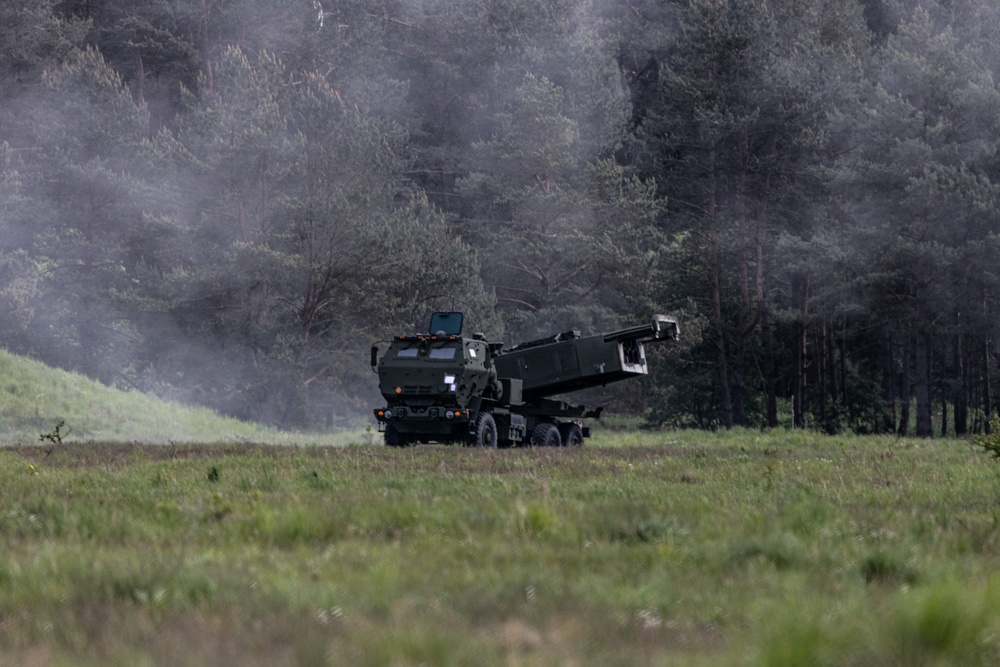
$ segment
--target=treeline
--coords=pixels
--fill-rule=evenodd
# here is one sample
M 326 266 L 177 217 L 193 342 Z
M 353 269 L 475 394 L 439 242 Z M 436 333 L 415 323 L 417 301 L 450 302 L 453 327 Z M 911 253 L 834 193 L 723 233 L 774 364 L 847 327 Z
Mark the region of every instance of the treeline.
M 999 7 L 989 0 L 195 0 L 9 0 L 0 11 L 0 343 L 13 350 L 120 385 L 209 405 L 226 413 L 287 426 L 323 429 L 368 407 L 375 391 L 365 352 L 373 340 L 417 326 L 434 307 L 463 309 L 486 335 L 511 342 L 570 329 L 603 330 L 668 311 L 681 319 L 684 344 L 654 353 L 654 377 L 617 388 L 605 397 L 656 422 L 706 427 L 791 425 L 836 431 L 941 433 L 982 429 L 995 411 L 1000 203 Z

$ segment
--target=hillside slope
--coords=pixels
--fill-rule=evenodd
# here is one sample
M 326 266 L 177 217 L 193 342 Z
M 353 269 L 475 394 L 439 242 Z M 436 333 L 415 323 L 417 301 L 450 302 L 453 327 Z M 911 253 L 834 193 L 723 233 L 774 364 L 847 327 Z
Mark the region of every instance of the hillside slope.
M 81 375 L 56 369 L 36 361 L 0 350 L 0 443 L 38 443 L 42 434 L 53 434 L 60 423 L 59 434 L 64 441 L 102 440 L 108 441 L 179 442 L 249 441 L 260 442 L 299 442 L 301 437 L 258 425 L 224 417 L 206 408 L 197 408 L 159 399 L 138 392 L 113 389 Z M 318 439 L 314 436 L 309 436 L 310 442 Z M 320 439 L 326 443 L 333 437 Z

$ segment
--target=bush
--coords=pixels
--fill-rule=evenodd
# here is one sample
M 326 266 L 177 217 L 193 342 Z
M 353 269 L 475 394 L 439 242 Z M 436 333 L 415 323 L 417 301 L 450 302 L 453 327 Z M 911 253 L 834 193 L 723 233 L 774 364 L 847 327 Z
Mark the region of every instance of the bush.
M 986 433 L 974 435 L 973 440 L 974 444 L 980 447 L 997 458 L 1000 458 L 1000 415 L 995 415 L 990 421 Z

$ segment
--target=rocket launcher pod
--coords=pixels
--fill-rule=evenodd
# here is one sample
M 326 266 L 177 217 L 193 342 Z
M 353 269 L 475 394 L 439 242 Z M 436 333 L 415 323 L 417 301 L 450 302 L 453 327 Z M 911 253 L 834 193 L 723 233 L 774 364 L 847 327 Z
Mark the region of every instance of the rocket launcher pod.
M 523 400 L 550 396 L 598 386 L 649 373 L 643 344 L 679 338 L 679 329 L 675 319 L 657 315 L 652 323 L 628 328 L 608 333 L 581 337 L 578 331 L 570 331 L 547 338 L 520 344 L 502 352 L 494 359 L 498 377 L 520 379 L 522 384 L 521 391 Z

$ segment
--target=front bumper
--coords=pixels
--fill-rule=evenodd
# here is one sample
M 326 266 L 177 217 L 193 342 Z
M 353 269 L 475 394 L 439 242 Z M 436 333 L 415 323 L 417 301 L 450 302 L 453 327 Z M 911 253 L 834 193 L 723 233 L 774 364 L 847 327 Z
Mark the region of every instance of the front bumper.
M 378 431 L 383 432 L 388 424 L 392 423 L 399 433 L 419 435 L 445 435 L 453 433 L 458 430 L 467 430 L 470 419 L 470 411 L 457 408 L 440 406 L 421 407 L 417 408 L 405 406 L 391 406 L 372 410 L 378 424 Z

